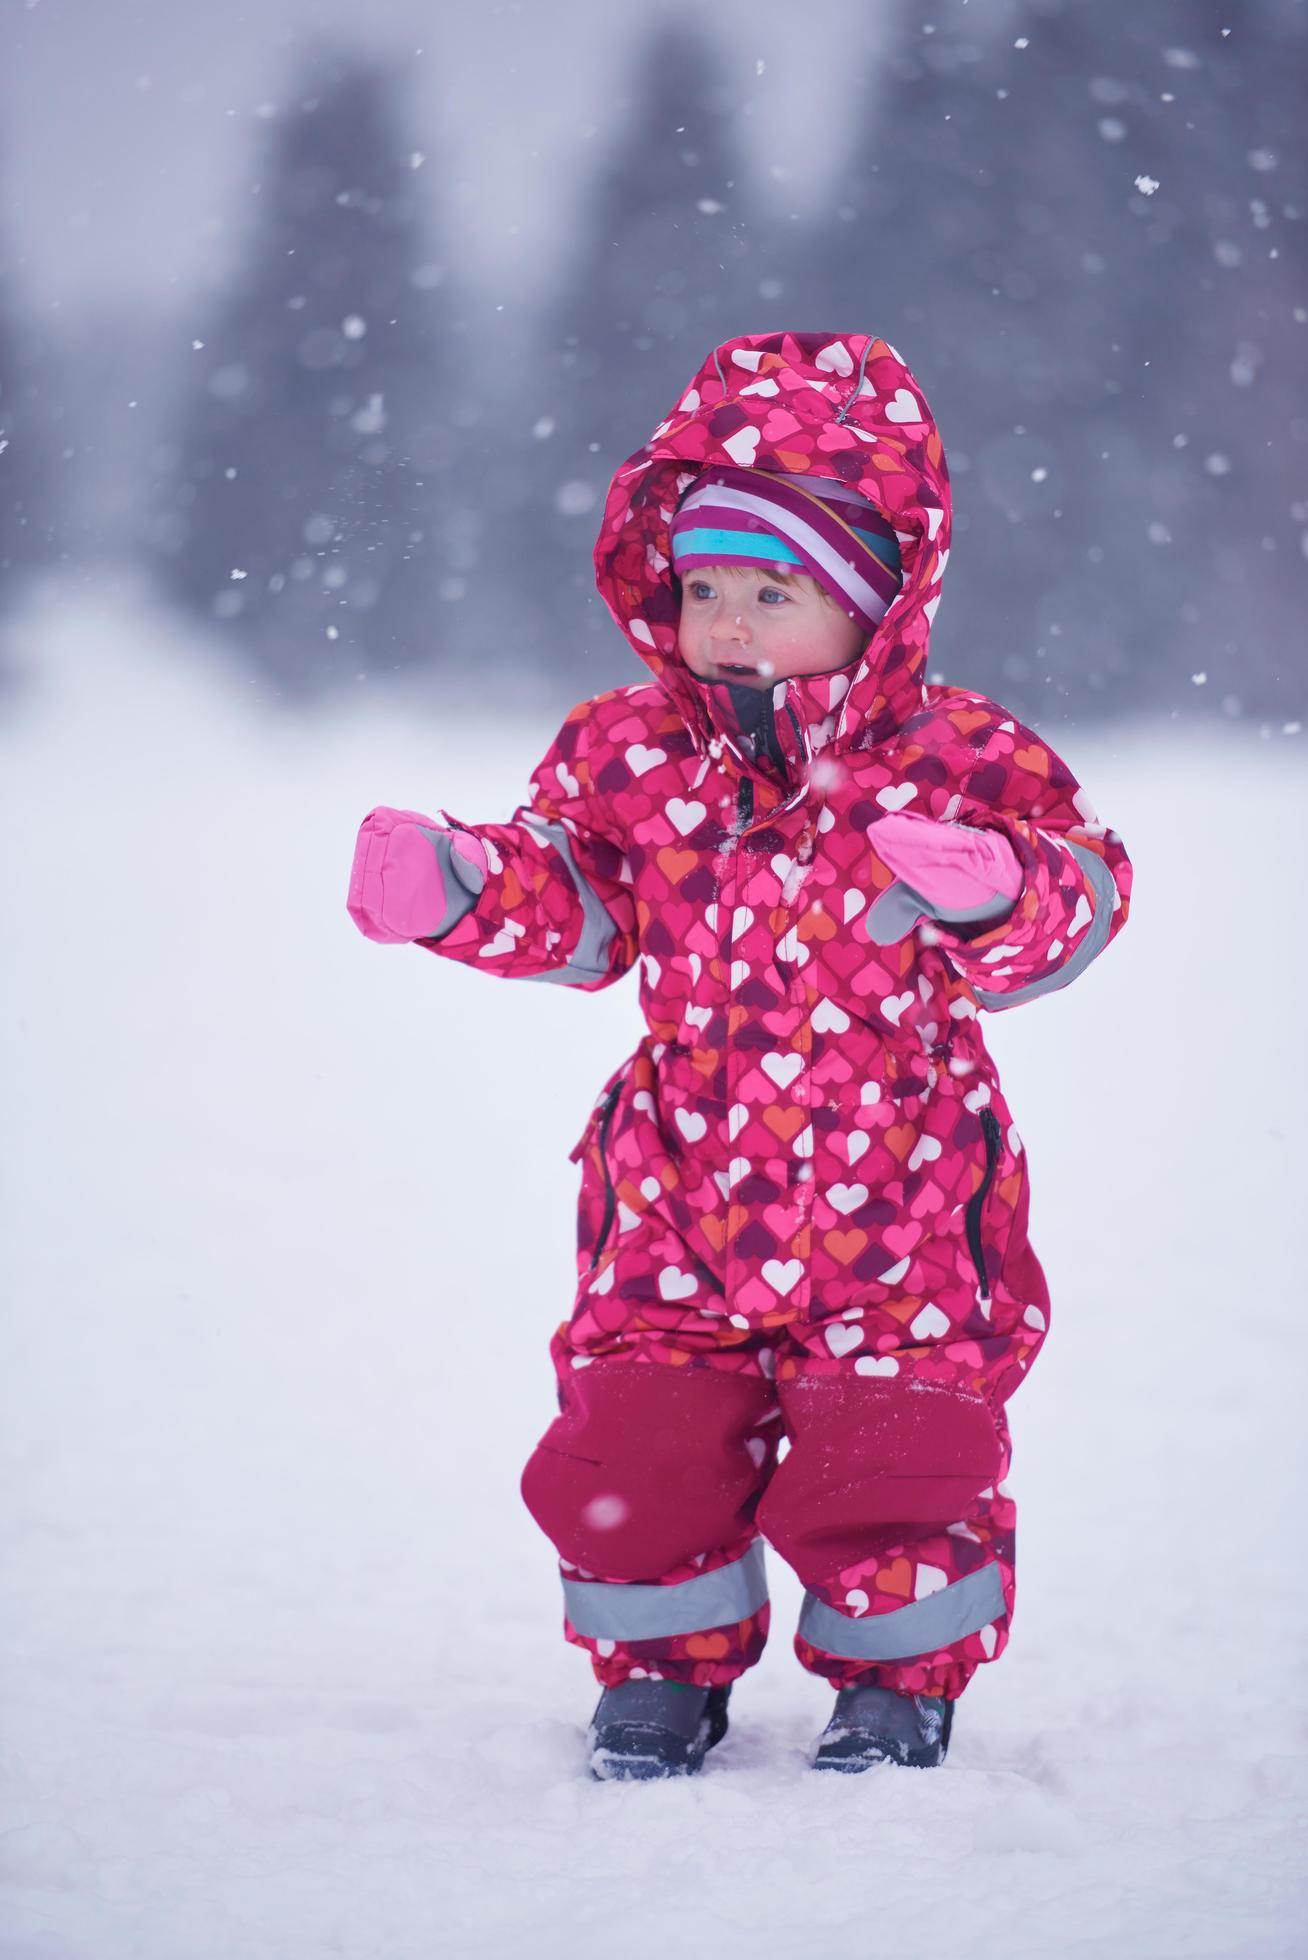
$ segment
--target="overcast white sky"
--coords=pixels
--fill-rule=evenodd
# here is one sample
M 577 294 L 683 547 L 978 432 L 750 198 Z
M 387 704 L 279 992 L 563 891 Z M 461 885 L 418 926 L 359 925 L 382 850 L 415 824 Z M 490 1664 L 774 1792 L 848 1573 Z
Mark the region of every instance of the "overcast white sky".
M 462 247 L 504 280 L 531 280 L 609 130 L 633 35 L 646 33 L 653 11 L 606 0 L 264 0 L 226 7 L 221 0 L 0 0 L 0 253 L 18 263 L 28 306 L 70 310 L 87 297 L 178 299 L 222 264 L 224 224 L 252 178 L 267 109 L 284 95 L 297 53 L 316 32 L 334 31 L 400 51 L 413 65 L 413 141 L 443 176 L 445 215 Z M 848 84 L 864 66 L 847 59 L 887 0 L 808 0 L 802 33 L 789 0 L 716 0 L 712 11 L 741 100 L 754 103 L 749 125 L 756 163 L 787 173 L 778 181 L 803 209 L 822 188 L 842 153 Z

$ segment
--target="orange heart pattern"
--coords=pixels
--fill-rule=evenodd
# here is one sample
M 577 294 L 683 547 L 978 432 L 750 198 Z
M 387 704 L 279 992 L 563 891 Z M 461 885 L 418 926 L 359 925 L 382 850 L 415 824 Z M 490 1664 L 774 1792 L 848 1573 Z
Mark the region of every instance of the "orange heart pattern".
M 1118 837 L 1100 823 L 1068 767 L 1038 736 L 978 693 L 925 681 L 928 638 L 950 545 L 950 494 L 942 449 L 917 379 L 885 342 L 861 335 L 781 334 L 738 338 L 716 348 L 668 418 L 613 477 L 595 553 L 599 590 L 650 677 L 579 705 L 568 717 L 513 821 L 475 827 L 491 866 L 478 904 L 432 951 L 502 977 L 563 976 L 592 991 L 638 967 L 645 1037 L 606 1087 L 575 1155 L 582 1161 L 576 1306 L 555 1348 L 560 1371 L 611 1359 L 767 1376 L 780 1389 L 800 1377 L 898 1378 L 1003 1404 L 1035 1359 L 1048 1322 L 1048 1291 L 1027 1237 L 1026 1160 L 983 1035 L 979 1010 L 1085 964 L 1077 949 L 1111 941 L 1127 918 L 1131 868 Z M 669 565 L 668 524 L 680 492 L 706 464 L 821 472 L 855 487 L 885 511 L 900 539 L 905 582 L 854 670 L 782 682 L 772 691 L 779 763 L 755 760 L 726 693 L 695 678 L 676 656 L 678 596 Z M 1024 887 L 1003 923 L 971 936 L 922 923 L 894 946 L 870 941 L 865 914 L 889 878 L 875 854 L 876 822 L 889 809 L 1002 829 L 1024 871 Z M 845 1590 L 891 1600 L 903 1548 Z M 982 1654 L 973 1643 L 930 1675 L 957 1683 Z M 594 894 L 613 927 L 601 957 L 591 954 Z M 692 1656 L 694 1667 L 732 1671 L 742 1664 L 739 1638 L 729 1657 Z M 999 1530 L 993 1510 L 969 1516 L 970 1531 Z M 632 1657 L 606 1657 L 612 1679 Z

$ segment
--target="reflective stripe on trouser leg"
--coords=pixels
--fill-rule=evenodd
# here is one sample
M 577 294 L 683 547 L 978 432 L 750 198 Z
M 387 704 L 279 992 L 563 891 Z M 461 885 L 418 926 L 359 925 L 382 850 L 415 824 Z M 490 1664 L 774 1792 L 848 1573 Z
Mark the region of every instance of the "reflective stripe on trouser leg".
M 935 1653 L 998 1619 L 1006 1611 L 999 1565 L 990 1562 L 926 1597 L 888 1612 L 857 1619 L 836 1610 L 807 1591 L 799 1623 L 799 1634 L 814 1646 L 836 1657 L 873 1661 L 890 1661 Z
M 585 1638 L 627 1641 L 658 1639 L 733 1625 L 756 1614 L 768 1598 L 762 1541 L 757 1539 L 739 1560 L 681 1582 L 667 1585 L 583 1581 L 565 1577 L 563 1583 L 567 1619 L 575 1632 Z

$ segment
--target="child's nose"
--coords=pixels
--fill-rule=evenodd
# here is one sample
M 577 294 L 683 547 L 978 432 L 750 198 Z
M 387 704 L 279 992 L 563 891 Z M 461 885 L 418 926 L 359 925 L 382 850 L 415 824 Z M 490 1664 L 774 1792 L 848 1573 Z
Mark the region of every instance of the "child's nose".
M 749 637 L 741 615 L 730 611 L 723 611 L 718 614 L 710 624 L 710 639 L 741 643 Z

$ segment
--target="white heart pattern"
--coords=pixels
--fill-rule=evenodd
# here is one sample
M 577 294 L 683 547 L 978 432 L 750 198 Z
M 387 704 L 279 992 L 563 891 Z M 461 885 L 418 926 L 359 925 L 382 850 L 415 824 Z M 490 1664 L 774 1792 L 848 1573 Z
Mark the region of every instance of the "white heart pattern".
M 674 1119 L 678 1128 L 689 1143 L 696 1143 L 705 1136 L 708 1126 L 705 1117 L 699 1113 L 677 1108 L 674 1113 Z
M 783 1297 L 789 1294 L 803 1274 L 803 1262 L 795 1257 L 783 1262 L 776 1259 L 766 1261 L 761 1268 L 762 1276 L 766 1282 L 778 1295 Z
M 847 1185 L 843 1183 L 829 1185 L 826 1195 L 833 1208 L 843 1216 L 848 1216 L 867 1201 L 869 1194 L 867 1187 L 862 1184 Z
M 887 419 L 898 424 L 921 424 L 924 418 L 918 401 L 908 389 L 898 388 L 893 399 L 886 403 L 885 411 Z
M 900 812 L 917 796 L 917 786 L 913 784 L 900 784 L 884 787 L 876 793 L 875 799 L 880 806 L 889 811 Z M 872 831 L 872 840 L 875 846 L 875 832 Z
M 659 1294 L 665 1301 L 678 1302 L 691 1297 L 698 1289 L 698 1282 L 694 1276 L 685 1273 L 675 1266 L 666 1266 L 659 1272 Z
M 899 1374 L 899 1362 L 894 1355 L 874 1356 L 864 1355 L 858 1358 L 855 1363 L 855 1372 L 861 1375 L 887 1377 Z
M 637 742 L 626 749 L 626 759 L 628 764 L 637 776 L 642 776 L 650 769 L 667 760 L 666 752 L 659 748 L 651 748 Z
M 842 1321 L 829 1324 L 824 1330 L 824 1337 L 831 1354 L 837 1358 L 843 1357 L 862 1344 L 864 1329 L 857 1324 Z
M 833 1002 L 823 998 L 812 1014 L 812 1027 L 819 1033 L 832 1033 L 839 1034 L 848 1031 L 850 1024 L 849 1017 Z
M 761 1061 L 761 1066 L 764 1072 L 778 1087 L 787 1088 L 802 1070 L 803 1064 L 802 1057 L 798 1055 L 784 1055 L 773 1053 L 764 1056 Z
M 849 350 L 842 341 L 837 340 L 830 343 L 819 351 L 815 357 L 814 365 L 823 372 L 834 373 L 843 377 L 852 374 L 854 363 Z
M 681 836 L 687 836 L 703 821 L 707 814 L 706 807 L 701 802 L 684 800 L 678 797 L 669 798 L 665 806 L 668 817 Z
M 911 1331 L 916 1340 L 923 1341 L 941 1336 L 949 1331 L 950 1321 L 937 1304 L 928 1301 L 922 1308 L 911 1323 Z
M 747 468 L 753 465 L 760 438 L 760 430 L 751 424 L 736 431 L 724 439 L 722 447 L 738 466 Z

